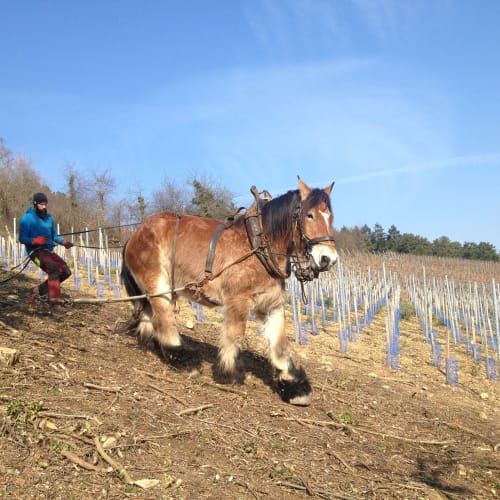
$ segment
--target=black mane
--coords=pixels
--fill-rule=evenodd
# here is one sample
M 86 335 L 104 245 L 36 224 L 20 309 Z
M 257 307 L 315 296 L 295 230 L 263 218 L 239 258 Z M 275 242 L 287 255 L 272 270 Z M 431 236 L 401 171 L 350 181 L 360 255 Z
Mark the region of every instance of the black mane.
M 265 231 L 270 238 L 275 240 L 279 239 L 283 241 L 291 241 L 293 228 L 293 216 L 297 209 L 301 205 L 299 189 L 291 190 L 284 194 L 271 200 L 264 205 L 262 211 L 262 218 Z M 311 208 L 323 202 L 331 209 L 330 198 L 323 189 L 313 188 L 301 207 L 301 215 L 308 212 Z

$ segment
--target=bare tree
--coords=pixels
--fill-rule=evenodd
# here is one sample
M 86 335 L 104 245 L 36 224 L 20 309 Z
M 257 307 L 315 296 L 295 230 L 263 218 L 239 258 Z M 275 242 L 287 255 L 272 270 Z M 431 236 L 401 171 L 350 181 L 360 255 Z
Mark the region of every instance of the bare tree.
M 95 171 L 92 175 L 93 193 L 97 202 L 98 211 L 97 214 L 97 226 L 104 226 L 106 223 L 106 209 L 109 198 L 116 186 L 116 181 L 109 173 L 109 169 L 104 170 L 106 171 L 99 173 Z
M 190 201 L 190 194 L 180 187 L 173 181 L 165 177 L 161 190 L 154 192 L 151 204 L 152 211 L 157 212 L 168 211 L 182 214 L 186 213 L 190 213 L 192 209 Z

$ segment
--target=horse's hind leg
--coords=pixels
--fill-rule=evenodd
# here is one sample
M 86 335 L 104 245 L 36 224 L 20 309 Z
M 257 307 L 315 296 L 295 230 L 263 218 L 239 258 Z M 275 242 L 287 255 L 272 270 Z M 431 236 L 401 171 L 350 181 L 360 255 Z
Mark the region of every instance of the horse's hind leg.
M 173 304 L 166 296 L 152 297 L 150 301 L 152 309 L 152 317 L 151 319 L 155 337 L 159 345 L 162 355 L 171 363 L 179 367 L 193 369 L 199 369 L 201 361 L 198 354 L 184 343 L 177 329 Z
M 150 298 L 150 302 L 152 309 L 152 319 L 151 319 L 156 338 L 161 347 L 167 349 L 177 349 L 182 347 L 182 340 L 177 329 L 173 307 L 170 299 L 164 296 Z
M 297 368 L 291 356 L 289 345 L 285 330 L 285 323 L 284 308 L 281 306 L 274 309 L 264 318 L 263 333 L 269 343 L 269 357 L 271 364 L 275 367 L 278 372 L 278 389 L 281 397 L 285 401 L 295 405 L 306 406 L 310 404 L 312 388 L 302 367 Z

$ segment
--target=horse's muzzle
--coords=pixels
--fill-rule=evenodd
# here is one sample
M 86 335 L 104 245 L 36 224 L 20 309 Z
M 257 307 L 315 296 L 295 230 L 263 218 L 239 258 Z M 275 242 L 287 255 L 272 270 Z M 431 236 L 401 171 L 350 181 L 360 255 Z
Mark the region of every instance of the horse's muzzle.
M 319 244 L 318 246 L 314 247 L 311 253 L 311 265 L 315 272 L 322 272 L 327 271 L 333 267 L 336 263 L 338 259 L 338 255 L 336 251 L 325 245 L 321 249 Z

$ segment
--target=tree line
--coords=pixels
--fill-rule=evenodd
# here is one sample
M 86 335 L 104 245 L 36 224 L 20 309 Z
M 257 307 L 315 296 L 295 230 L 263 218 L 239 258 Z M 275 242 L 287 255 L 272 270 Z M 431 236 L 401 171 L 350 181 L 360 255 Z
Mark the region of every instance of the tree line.
M 87 228 L 110 228 L 108 234 L 117 243 L 123 243 L 131 231 L 126 228 L 142 221 L 151 214 L 164 211 L 170 211 L 182 214 L 197 214 L 221 220 L 235 213 L 237 209 L 233 202 L 234 194 L 228 189 L 218 184 L 212 179 L 193 175 L 187 178 L 184 185 L 180 185 L 166 177 L 161 185 L 148 197 L 138 188 L 130 190 L 127 196 L 121 199 L 116 199 L 117 180 L 110 174 L 109 170 L 80 171 L 72 163 L 64 166 L 65 187 L 63 191 L 53 191 L 33 166 L 29 160 L 21 156 L 15 156 L 6 146 L 4 140 L 0 137 L 0 227 L 9 230 L 14 219 L 18 220 L 32 203 L 33 194 L 40 191 L 45 193 L 49 200 L 49 210 L 64 233 L 81 231 Z M 96 234 L 89 234 L 94 242 Z
M 442 236 L 431 241 L 422 236 L 409 233 L 402 233 L 392 224 L 387 231 L 378 223 L 371 228 L 366 225 L 359 227 L 349 228 L 343 227 L 339 233 L 339 247 L 351 250 L 364 251 L 375 253 L 393 252 L 398 253 L 420 255 L 491 261 L 500 261 L 500 255 L 493 244 L 486 242 L 466 242 L 462 244 L 456 241 L 451 241 L 449 237 Z
M 43 191 L 49 198 L 49 210 L 65 233 L 103 227 L 111 228 L 107 233 L 117 243 L 122 244 L 134 228 L 127 229 L 152 214 L 163 211 L 170 211 L 182 214 L 195 214 L 222 220 L 237 212 L 233 192 L 211 179 L 192 175 L 181 185 L 165 177 L 161 185 L 148 197 L 138 188 L 132 189 L 125 198 L 116 199 L 117 182 L 108 169 L 82 172 L 71 163 L 64 166 L 65 189 L 61 192 L 54 192 L 26 158 L 14 155 L 6 146 L 4 140 L 0 137 L 0 227 L 9 230 L 14 219 L 19 219 L 31 204 L 33 193 Z M 352 251 L 389 252 L 496 261 L 500 261 L 500 255 L 492 244 L 484 242 L 476 243 L 470 242 L 460 243 L 443 236 L 431 242 L 424 237 L 408 233 L 401 233 L 393 224 L 387 231 L 378 223 L 372 229 L 367 226 L 348 228 L 343 226 L 337 233 L 337 247 Z M 91 237 L 95 242 L 95 233 Z

